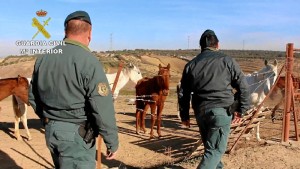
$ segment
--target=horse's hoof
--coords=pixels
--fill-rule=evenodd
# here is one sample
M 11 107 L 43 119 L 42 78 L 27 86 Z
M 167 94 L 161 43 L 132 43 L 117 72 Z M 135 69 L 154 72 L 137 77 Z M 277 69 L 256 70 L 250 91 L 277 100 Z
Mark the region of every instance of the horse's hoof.
M 153 139 L 155 137 L 152 135 L 150 135 L 149 139 Z
M 30 137 L 29 136 L 28 141 L 31 141 L 33 139 Z

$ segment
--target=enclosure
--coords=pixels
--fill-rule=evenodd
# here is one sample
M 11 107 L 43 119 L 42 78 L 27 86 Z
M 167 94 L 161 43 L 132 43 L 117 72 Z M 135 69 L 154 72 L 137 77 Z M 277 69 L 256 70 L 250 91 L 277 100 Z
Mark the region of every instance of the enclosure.
M 117 159 L 112 161 L 107 161 L 102 158 L 103 168 L 108 168 L 124 166 L 128 168 L 156 168 L 164 166 L 171 168 L 192 168 L 196 166 L 201 158 L 201 154 L 196 154 L 190 159 L 183 161 L 182 160 L 195 144 L 199 138 L 199 134 L 195 119 L 192 115 L 191 128 L 183 128 L 177 116 L 177 102 L 175 88 L 177 83 L 180 78 L 181 72 L 186 61 L 175 57 L 154 55 L 144 55 L 138 58 L 130 56 L 123 56 L 128 59 L 135 60 L 142 73 L 143 76 L 153 76 L 157 70 L 158 63 L 164 65 L 171 64 L 171 76 L 170 91 L 163 110 L 162 131 L 163 138 L 156 138 L 149 140 L 149 133 L 138 135 L 135 132 L 135 106 L 127 101 L 135 97 L 134 92 L 134 84 L 130 82 L 121 90 L 119 95 L 115 102 L 116 116 L 119 129 L 120 146 Z M 253 136 L 249 141 L 242 137 L 236 147 L 235 151 L 229 155 L 224 155 L 223 160 L 226 168 L 275 168 L 298 168 L 300 165 L 298 158 L 300 150 L 300 146 L 298 142 L 292 142 L 282 145 L 280 142 L 282 131 L 282 106 L 277 113 L 277 119 L 273 124 L 269 114 L 262 120 L 260 130 L 262 141 L 258 142 Z M 10 97 L 1 101 L 0 105 L 2 109 L 0 113 L 0 159 L 1 169 L 16 168 L 53 168 L 53 166 L 50 154 L 45 144 L 44 131 L 37 116 L 33 112 L 32 108 L 29 106 L 28 119 L 28 125 L 33 139 L 27 142 L 25 130 L 21 128 L 22 141 L 17 141 L 13 135 L 14 121 L 11 99 Z M 26 76 L 30 76 L 34 61 L 27 61 L 0 67 L 1 77 L 12 76 L 21 72 Z M 263 59 L 259 58 L 239 58 L 237 60 L 244 72 L 250 73 L 261 68 L 264 64 Z M 281 97 L 279 92 L 273 100 L 269 99 L 265 103 L 268 107 L 272 108 Z M 149 132 L 150 125 L 150 113 L 148 112 L 146 118 L 146 127 Z M 281 66 L 285 63 L 284 58 L 277 58 Z M 292 120 L 290 136 L 293 137 L 294 133 Z M 105 154 L 105 148 L 102 143 L 101 151 Z M 300 63 L 298 59 L 295 59 L 295 65 Z M 108 70 L 116 73 L 116 68 Z M 295 72 L 300 72 L 296 67 Z

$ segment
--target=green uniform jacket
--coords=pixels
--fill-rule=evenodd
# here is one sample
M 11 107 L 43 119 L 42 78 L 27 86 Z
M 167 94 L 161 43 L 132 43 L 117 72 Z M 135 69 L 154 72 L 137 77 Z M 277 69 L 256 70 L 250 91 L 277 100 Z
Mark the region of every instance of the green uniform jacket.
M 118 147 L 118 130 L 116 125 L 115 112 L 112 98 L 107 79 L 101 64 L 86 46 L 78 42 L 66 39 L 65 41 L 66 45 L 58 46 L 54 49 L 62 49 L 62 54 L 48 54 L 38 57 L 35 64 L 29 93 L 29 101 L 35 112 L 40 118 L 46 117 L 53 120 L 63 121 L 77 123 L 87 120 L 87 113 L 91 113 L 96 120 L 96 123 L 99 129 L 99 133 L 103 138 L 109 151 L 115 152 Z
M 238 96 L 240 104 L 239 108 L 242 114 L 243 114 L 250 108 L 250 104 L 248 86 L 246 79 L 242 71 L 236 61 L 232 57 L 228 56 L 221 52 L 206 48 L 196 57 L 192 60 L 186 64 L 182 76 L 181 83 L 181 87 L 179 92 L 179 96 L 180 114 L 183 121 L 189 120 L 190 99 L 192 98 L 192 105 L 193 109 L 202 110 L 213 108 L 227 108 L 234 103 L 234 97 L 233 88 L 236 88 L 238 91 Z M 191 97 L 191 92 L 193 94 Z

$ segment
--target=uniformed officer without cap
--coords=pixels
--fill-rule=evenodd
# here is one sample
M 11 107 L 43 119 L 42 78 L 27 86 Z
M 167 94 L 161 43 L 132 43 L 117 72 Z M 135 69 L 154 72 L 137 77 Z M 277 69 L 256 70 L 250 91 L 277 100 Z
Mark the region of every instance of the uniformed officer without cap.
M 45 125 L 45 134 L 46 142 L 51 154 L 55 168 L 64 169 L 80 168 L 81 169 L 94 169 L 96 164 L 95 159 L 96 154 L 95 137 L 99 134 L 103 137 L 107 150 L 107 159 L 114 159 L 119 145 L 118 134 L 112 97 L 104 70 L 101 63 L 91 52 L 88 47 L 91 39 L 91 20 L 87 12 L 83 11 L 76 11 L 67 16 L 64 23 L 65 29 L 65 45 L 56 46 L 55 49 L 61 49 L 63 54 L 47 54 L 37 58 L 34 68 L 29 94 L 29 100 L 36 114 L 41 118 Z

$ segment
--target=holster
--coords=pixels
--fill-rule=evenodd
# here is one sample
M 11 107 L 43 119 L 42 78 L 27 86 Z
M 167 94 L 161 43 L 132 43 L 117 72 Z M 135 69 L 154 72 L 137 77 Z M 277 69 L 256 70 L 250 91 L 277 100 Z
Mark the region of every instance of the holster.
M 94 141 L 95 141 L 96 135 L 97 137 L 97 132 L 95 130 L 92 126 L 91 122 L 87 121 L 86 122 L 85 124 L 81 124 L 78 130 L 79 135 L 81 136 L 86 143 L 90 143 Z
M 44 118 L 41 118 L 41 122 L 43 127 L 45 127 L 45 125 L 49 123 L 50 120 L 46 117 L 42 117 Z
M 232 119 L 234 119 L 235 112 L 239 112 L 240 105 L 238 100 L 235 100 L 232 105 L 230 105 L 227 109 L 227 111 L 228 115 L 232 115 Z

